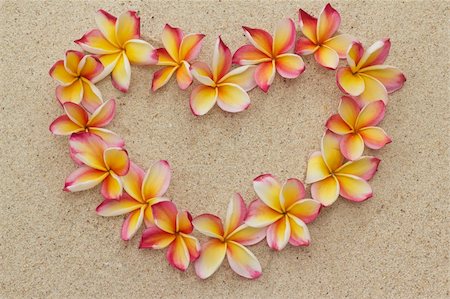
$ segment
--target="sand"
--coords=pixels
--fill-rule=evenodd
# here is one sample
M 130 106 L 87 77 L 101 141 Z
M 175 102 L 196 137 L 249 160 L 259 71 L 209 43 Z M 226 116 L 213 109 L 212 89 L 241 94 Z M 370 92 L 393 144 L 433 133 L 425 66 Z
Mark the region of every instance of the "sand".
M 383 160 L 373 182 L 374 198 L 358 205 L 340 198 L 332 207 L 323 210 L 317 221 L 309 225 L 313 240 L 308 248 L 288 247 L 280 253 L 273 252 L 263 243 L 251 248 L 263 265 L 263 275 L 258 281 L 248 281 L 233 273 L 226 262 L 210 280 L 202 281 L 195 276 L 191 266 L 185 274 L 168 267 L 162 251 L 138 250 L 138 237 L 127 243 L 120 240 L 119 233 L 123 217 L 102 218 L 94 213 L 101 199 L 97 189 L 73 194 L 62 192 L 64 179 L 76 167 L 69 157 L 66 138 L 51 136 L 47 126 L 62 112 L 54 96 L 55 83 L 47 74 L 54 61 L 62 59 L 65 50 L 79 48 L 72 42 L 94 26 L 95 10 L 103 8 L 116 15 L 129 8 L 140 11 L 143 37 L 148 40 L 158 39 L 165 22 L 184 28 L 186 32 L 201 32 L 207 34 L 200 59 L 210 62 L 214 39 L 220 34 L 233 51 L 245 41 L 240 25 L 271 29 L 284 16 L 296 17 L 299 7 L 317 15 L 325 2 L 287 1 L 197 1 L 193 2 L 105 1 L 2 1 L 0 95 L 1 150 L 0 209 L 1 238 L 0 245 L 0 298 L 31 297 L 49 298 L 82 297 L 255 298 L 297 297 L 402 298 L 424 297 L 441 298 L 448 296 L 449 242 L 448 225 L 449 179 L 449 50 L 448 20 L 449 2 L 371 1 L 332 2 L 342 15 L 341 31 L 353 34 L 367 45 L 383 37 L 391 37 L 392 48 L 388 63 L 402 68 L 408 79 L 404 88 L 391 96 L 387 115 L 382 125 L 395 141 L 375 154 Z M 113 89 L 108 78 L 99 84 L 105 98 L 117 98 L 118 112 L 110 128 L 125 138 L 132 159 L 146 168 L 155 160 L 168 159 L 173 167 L 173 179 L 168 194 L 181 208 L 190 210 L 194 215 L 209 212 L 224 216 L 227 203 L 234 192 L 241 192 L 248 203 L 254 198 L 251 181 L 259 174 L 269 172 L 283 179 L 294 177 L 305 178 L 307 156 L 317 148 L 326 118 L 336 111 L 340 94 L 333 73 L 317 66 L 310 57 L 305 59 L 308 70 L 297 80 L 276 80 L 268 95 L 257 90 L 251 91 L 252 105 L 247 112 L 231 115 L 216 108 L 205 117 L 194 118 L 188 107 L 189 92 L 180 91 L 173 82 L 154 94 L 149 91 L 152 68 L 133 67 L 130 93 L 123 94 Z

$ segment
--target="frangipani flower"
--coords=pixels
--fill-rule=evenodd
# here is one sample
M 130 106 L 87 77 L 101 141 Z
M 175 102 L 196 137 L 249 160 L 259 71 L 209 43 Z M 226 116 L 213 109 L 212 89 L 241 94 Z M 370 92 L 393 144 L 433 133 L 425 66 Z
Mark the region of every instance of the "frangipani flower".
M 332 37 L 337 31 L 340 25 L 341 20 L 340 15 L 330 4 L 327 4 L 322 11 L 318 19 L 310 15 L 301 9 L 299 11 L 299 17 L 300 27 L 304 37 L 300 37 L 297 42 L 295 48 L 295 53 L 302 55 L 308 55 L 313 54 L 316 61 L 323 66 L 330 69 L 336 69 L 340 59 L 345 59 L 347 51 L 354 38 L 347 34 L 343 34 Z
M 173 202 L 169 201 L 165 201 L 156 204 L 152 206 L 155 224 L 147 228 L 143 233 L 140 245 L 140 248 L 162 249 L 168 247 L 166 257 L 170 265 L 182 271 L 186 270 L 191 262 L 195 261 L 200 256 L 200 244 L 196 237 L 189 235 L 193 232 L 192 217 L 188 211 L 179 212 Z
M 192 64 L 192 74 L 202 85 L 197 86 L 192 92 L 190 98 L 190 106 L 194 115 L 204 115 L 214 106 L 216 102 L 221 109 L 228 112 L 240 112 L 248 108 L 250 104 L 250 99 L 247 92 L 255 87 L 256 84 L 253 78 L 254 67 L 250 66 L 239 67 L 230 71 L 232 62 L 231 53 L 229 49 L 223 42 L 219 36 L 215 45 L 213 56 L 212 68 L 202 62 L 196 62 Z
M 246 27 L 243 27 L 245 33 L 251 44 L 243 46 L 236 51 L 233 57 L 233 63 L 241 65 L 258 65 L 254 74 L 255 80 L 258 86 L 265 92 L 267 92 L 274 79 L 276 72 L 285 78 L 296 78 L 304 71 L 305 67 L 303 60 L 300 56 L 292 53 L 295 41 L 296 33 L 295 24 L 292 19 L 285 19 L 278 24 L 275 30 L 273 37 L 265 30 Z
M 254 179 L 253 183 L 255 191 L 259 198 L 250 203 L 245 223 L 252 227 L 265 227 L 269 226 L 267 230 L 267 242 L 270 247 L 275 250 L 282 250 L 289 243 L 295 246 L 308 246 L 310 243 L 310 235 L 306 224 L 315 220 L 319 213 L 322 205 L 317 201 L 312 199 L 303 199 L 305 195 L 305 190 L 302 182 L 294 178 L 289 179 L 282 185 L 271 174 L 265 174 Z
M 69 102 L 64 103 L 63 107 L 66 114 L 60 116 L 51 123 L 49 130 L 55 135 L 69 135 L 82 132 L 89 132 L 102 138 L 109 146 L 123 147 L 124 143 L 123 139 L 115 133 L 109 130 L 102 128 L 109 124 L 114 117 L 115 113 L 115 102 L 113 98 L 104 103 L 95 110 L 93 114 L 89 115 L 83 107 L 77 104 Z
M 132 238 L 143 223 L 148 227 L 154 224 L 151 206 L 157 203 L 170 200 L 163 196 L 169 187 L 171 176 L 171 171 L 168 162 L 162 160 L 153 164 L 146 173 L 138 166 L 134 163 L 130 161 L 130 168 L 127 174 L 122 179 L 125 191 L 122 197 L 117 200 L 106 199 L 96 208 L 97 214 L 104 216 L 114 216 L 128 214 L 122 226 L 121 234 L 122 240 L 128 240 Z
M 179 28 L 172 27 L 167 23 L 163 29 L 162 40 L 164 48 L 156 49 L 158 60 L 157 65 L 166 66 L 153 74 L 152 90 L 155 91 L 167 83 L 176 71 L 176 78 L 179 88 L 184 90 L 191 85 L 193 79 L 190 69 L 190 63 L 197 58 L 201 48 L 203 38 L 206 36 L 202 34 L 192 34 L 184 35 L 184 32 Z
M 50 76 L 58 82 L 60 86 L 56 87 L 56 97 L 61 104 L 68 102 L 72 102 L 78 104 L 82 104 L 88 111 L 92 112 L 103 103 L 101 92 L 91 81 L 105 69 L 97 57 L 89 55 L 85 55 L 81 52 L 72 50 L 66 52 L 64 60 L 57 61 L 52 67 L 49 72 Z
M 241 196 L 237 193 L 230 202 L 228 206 L 224 229 L 221 219 L 214 215 L 208 214 L 203 214 L 194 218 L 193 223 L 194 227 L 203 234 L 211 238 L 202 247 L 200 256 L 195 263 L 195 269 L 197 274 L 200 278 L 205 279 L 212 275 L 218 269 L 226 255 L 230 266 L 236 273 L 244 277 L 252 279 L 258 278 L 262 272 L 261 265 L 253 253 L 244 246 L 259 243 L 265 236 L 265 228 L 254 228 L 247 226 L 244 222 L 247 212 L 246 206 Z
M 123 184 L 120 177 L 125 175 L 129 172 L 130 163 L 127 151 L 119 147 L 110 147 L 98 136 L 88 132 L 73 134 L 69 139 L 70 150 L 75 161 L 84 163 L 66 178 L 64 190 L 72 192 L 80 191 L 89 189 L 101 183 L 102 183 L 101 194 L 108 199 L 119 199 L 122 195 Z
M 338 86 L 342 91 L 353 96 L 358 97 L 362 104 L 366 104 L 373 101 L 382 100 L 387 103 L 388 97 L 388 93 L 391 93 L 401 88 L 406 80 L 404 74 L 396 67 L 386 65 L 382 65 L 385 61 L 389 53 L 391 44 L 389 39 L 384 39 L 376 42 L 365 51 L 361 43 L 357 42 L 353 42 L 347 53 L 347 59 L 348 67 L 342 67 L 337 70 L 336 74 L 336 78 Z
M 339 105 L 338 113 L 331 116 L 326 123 L 326 127 L 333 132 L 342 136 L 340 143 L 340 149 L 345 158 L 349 160 L 354 160 L 360 157 L 363 153 L 364 149 L 364 145 L 372 149 L 379 149 L 391 141 L 391 139 L 382 128 L 376 126 L 384 117 L 386 107 L 383 101 L 378 101 L 369 103 L 361 109 L 355 100 L 347 96 L 343 96 Z
M 344 164 L 344 158 L 340 150 L 340 137 L 332 132 L 327 130 L 322 139 L 321 151 L 314 152 L 311 156 L 308 162 L 306 183 L 312 183 L 311 190 L 312 197 L 320 202 L 325 206 L 329 206 L 336 201 L 339 195 L 351 201 L 360 202 L 372 197 L 372 189 L 368 182 L 374 175 L 377 170 L 380 159 L 373 157 L 365 156 L 353 161 L 349 161 Z
M 123 92 L 127 92 L 130 84 L 131 72 L 130 64 L 143 65 L 155 64 L 157 60 L 156 54 L 153 47 L 148 43 L 140 39 L 140 19 L 135 11 L 129 11 L 122 14 L 117 18 L 103 10 L 99 10 L 95 19 L 98 29 L 94 29 L 85 34 L 81 39 L 75 41 L 83 50 L 97 55 L 104 67 L 104 71 L 93 80 L 97 82 L 104 78 L 111 73 L 112 83 L 114 87 Z

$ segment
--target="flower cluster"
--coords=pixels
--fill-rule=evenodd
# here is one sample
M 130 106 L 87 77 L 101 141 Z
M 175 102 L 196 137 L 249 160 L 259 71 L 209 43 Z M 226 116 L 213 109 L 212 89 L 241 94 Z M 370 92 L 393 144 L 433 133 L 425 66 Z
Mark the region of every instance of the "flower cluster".
M 166 24 L 161 37 L 163 47 L 156 49 L 140 37 L 140 19 L 133 10 L 116 17 L 103 10 L 98 11 L 95 19 L 97 27 L 75 42 L 84 52 L 68 50 L 64 59 L 56 62 L 48 73 L 60 84 L 56 89 L 56 97 L 65 112 L 50 124 L 52 134 L 69 136 L 69 153 L 78 167 L 66 178 L 64 190 L 70 192 L 86 190 L 99 185 L 103 200 L 96 210 L 97 214 L 106 217 L 124 215 L 121 233 L 122 240 L 131 240 L 143 226 L 140 244 L 141 249 L 166 249 L 166 257 L 170 265 L 184 272 L 192 262 L 197 275 L 204 280 L 217 271 L 226 256 L 231 269 L 241 276 L 253 279 L 263 274 L 261 264 L 248 247 L 265 239 L 271 249 L 279 251 L 288 246 L 308 246 L 312 241 L 307 225 L 315 220 L 323 207 L 328 207 L 341 197 L 358 203 L 372 197 L 372 188 L 368 182 L 376 173 L 380 160 L 371 156 L 364 156 L 365 149 L 377 150 L 391 142 L 391 138 L 378 125 L 384 117 L 389 94 L 401 88 L 406 80 L 400 69 L 384 64 L 390 49 L 390 39 L 379 40 L 365 50 L 359 41 L 347 34 L 336 34 L 341 22 L 340 14 L 328 3 L 317 19 L 300 9 L 298 27 L 302 35 L 296 40 L 297 26 L 291 18 L 284 19 L 276 26 L 273 35 L 262 29 L 242 27 L 249 43 L 232 52 L 219 35 L 216 41 L 210 65 L 197 60 L 205 34 L 186 34 L 180 29 Z M 173 201 L 166 196 L 171 180 L 171 167 L 166 160 L 157 161 L 146 171 L 130 159 L 123 140 L 119 135 L 105 128 L 114 119 L 116 104 L 114 98 L 105 102 L 95 84 L 110 75 L 114 87 L 123 92 L 128 92 L 131 78 L 131 65 L 157 65 L 162 67 L 153 74 L 152 91 L 160 90 L 174 75 L 180 89 L 188 89 L 196 81 L 189 98 L 190 108 L 194 115 L 205 115 L 216 104 L 224 111 L 234 113 L 247 109 L 250 104 L 249 91 L 257 87 L 267 93 L 277 73 L 284 78 L 293 79 L 304 73 L 305 65 L 302 56 L 311 55 L 322 66 L 329 70 L 336 70 L 337 87 L 345 94 L 341 97 L 337 113 L 330 116 L 326 123 L 320 151 L 314 152 L 309 158 L 305 182 L 310 185 L 310 198 L 301 180 L 291 178 L 282 183 L 271 174 L 262 174 L 252 181 L 257 198 L 247 205 L 240 194 L 236 193 L 229 202 L 224 221 L 216 215 L 204 214 L 193 217 L 189 211 L 179 210 Z M 208 238 L 201 245 L 196 232 Z M 339 67 L 340 59 L 346 59 L 347 64 Z

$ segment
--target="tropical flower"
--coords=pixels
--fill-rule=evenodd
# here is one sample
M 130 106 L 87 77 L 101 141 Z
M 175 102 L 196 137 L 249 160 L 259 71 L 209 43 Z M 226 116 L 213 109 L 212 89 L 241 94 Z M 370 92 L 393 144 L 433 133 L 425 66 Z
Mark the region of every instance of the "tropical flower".
M 348 67 L 342 67 L 337 70 L 336 77 L 338 87 L 344 92 L 358 98 L 363 105 L 373 101 L 382 100 L 387 103 L 388 97 L 388 93 L 391 93 L 401 88 L 406 80 L 405 76 L 398 68 L 387 65 L 383 65 L 389 53 L 391 44 L 389 39 L 384 39 L 376 42 L 365 51 L 361 43 L 357 42 L 353 42 L 347 52 L 347 59 Z
M 330 69 L 336 69 L 340 59 L 345 59 L 347 51 L 354 38 L 347 34 L 342 34 L 335 36 L 333 36 L 338 30 L 341 20 L 340 14 L 328 3 L 321 12 L 318 19 L 310 15 L 301 9 L 299 11 L 299 21 L 301 30 L 304 36 L 299 38 L 295 47 L 295 53 L 302 55 L 308 55 L 313 54 L 316 61 L 323 66 Z
M 66 52 L 64 60 L 57 61 L 52 67 L 49 72 L 50 76 L 60 84 L 56 89 L 56 97 L 61 104 L 68 102 L 72 102 L 78 104 L 82 104 L 88 111 L 92 112 L 103 103 L 102 96 L 100 90 L 93 84 L 92 80 L 104 70 L 102 63 L 96 57 L 89 55 L 85 55 L 81 52 L 72 50 Z
M 289 243 L 295 246 L 308 246 L 310 243 L 310 235 L 306 224 L 315 220 L 319 213 L 322 205 L 317 201 L 312 199 L 303 199 L 305 195 L 305 189 L 303 183 L 295 178 L 288 179 L 282 186 L 276 178 L 269 174 L 264 174 L 254 179 L 253 183 L 255 191 L 259 198 L 250 203 L 245 223 L 252 227 L 268 227 L 267 232 L 267 244 L 273 249 L 278 251 L 281 250 Z
M 173 202 L 169 201 L 165 201 L 152 206 L 155 224 L 147 228 L 143 233 L 140 245 L 140 248 L 162 249 L 168 247 L 166 257 L 170 265 L 182 271 L 186 270 L 191 262 L 195 261 L 200 256 L 200 244 L 196 237 L 189 235 L 193 232 L 192 217 L 188 211 L 179 212 Z
M 228 112 L 240 112 L 248 108 L 250 104 L 250 99 L 247 92 L 255 87 L 256 84 L 253 78 L 254 67 L 250 66 L 239 67 L 230 71 L 232 62 L 232 57 L 229 48 L 225 45 L 219 36 L 215 45 L 213 56 L 212 68 L 202 62 L 196 62 L 192 64 L 192 74 L 201 84 L 192 91 L 190 98 L 190 106 L 194 115 L 204 115 L 214 106 L 216 102 L 221 109 Z
M 203 234 L 211 238 L 207 242 L 202 245 L 200 257 L 195 263 L 195 271 L 200 278 L 205 279 L 212 275 L 218 269 L 226 255 L 230 266 L 236 273 L 244 277 L 252 279 L 258 278 L 261 274 L 262 270 L 259 262 L 253 253 L 244 246 L 259 243 L 265 236 L 265 228 L 254 228 L 247 226 L 244 222 L 247 212 L 246 206 L 241 196 L 237 193 L 229 202 L 224 229 L 221 218 L 211 214 L 203 214 L 194 218 L 193 223 L 194 227 Z
M 122 195 L 123 184 L 120 177 L 125 175 L 129 172 L 130 163 L 127 151 L 119 147 L 110 147 L 103 139 L 98 136 L 88 132 L 73 134 L 69 139 L 70 151 L 76 162 L 80 162 L 83 164 L 68 176 L 66 180 L 64 190 L 72 192 L 80 191 L 89 189 L 101 183 L 101 193 L 105 198 L 112 199 L 119 199 Z
M 355 100 L 347 96 L 343 96 L 339 104 L 338 113 L 331 116 L 326 123 L 326 127 L 333 132 L 342 136 L 340 143 L 340 149 L 345 158 L 349 160 L 354 160 L 360 157 L 363 153 L 364 149 L 364 145 L 372 149 L 379 149 L 391 141 L 391 139 L 382 128 L 376 126 L 384 117 L 386 107 L 383 101 L 379 100 L 368 104 L 361 109 Z
M 115 107 L 116 105 L 114 99 L 111 99 L 101 105 L 90 116 L 88 113 L 83 107 L 77 104 L 69 102 L 64 103 L 63 106 L 65 114 L 60 116 L 52 122 L 49 128 L 54 135 L 62 135 L 67 136 L 76 133 L 85 132 L 89 132 L 102 138 L 109 146 L 123 147 L 124 143 L 123 139 L 115 133 L 109 130 L 102 128 L 111 122 L 115 114 Z
M 254 74 L 255 80 L 258 86 L 265 92 L 267 92 L 274 79 L 276 72 L 285 78 L 296 78 L 306 69 L 302 58 L 295 54 L 291 53 L 293 49 L 295 41 L 296 33 L 295 22 L 291 19 L 284 19 L 278 25 L 275 30 L 273 37 L 265 30 L 247 27 L 243 26 L 246 36 L 252 45 L 244 45 L 236 51 L 233 57 L 233 63 L 241 65 L 258 65 Z
M 114 216 L 128 214 L 122 226 L 121 234 L 122 240 L 128 240 L 132 238 L 143 223 L 148 227 L 154 224 L 153 214 L 151 208 L 154 204 L 169 200 L 164 195 L 169 187 L 171 176 L 170 166 L 167 161 L 161 160 L 153 164 L 146 173 L 138 166 L 134 163 L 130 161 L 130 168 L 127 174 L 121 178 L 126 192 L 117 200 L 111 199 L 107 199 L 100 204 L 96 210 L 98 215 L 105 216 Z
M 205 36 L 204 34 L 191 34 L 185 35 L 183 31 L 179 28 L 172 27 L 168 24 L 166 24 L 163 30 L 162 37 L 164 48 L 156 49 L 158 60 L 157 65 L 166 66 L 153 74 L 152 90 L 155 91 L 167 83 L 176 71 L 176 78 L 179 88 L 184 90 L 190 86 L 193 80 L 190 68 L 190 64 L 192 60 L 196 59 L 200 51 L 202 45 L 202 41 Z
M 312 183 L 311 190 L 312 197 L 320 202 L 325 206 L 329 206 L 336 201 L 339 195 L 351 201 L 360 202 L 372 197 L 372 189 L 368 182 L 374 175 L 377 170 L 380 160 L 374 157 L 365 156 L 353 161 L 349 161 L 344 164 L 344 157 L 340 151 L 340 141 L 341 137 L 328 130 L 327 130 L 322 139 L 321 151 L 314 152 L 311 156 L 308 162 L 306 184 Z
M 140 39 L 140 19 L 135 11 L 128 11 L 122 14 L 117 18 L 103 10 L 99 10 L 95 19 L 98 29 L 94 29 L 88 32 L 80 39 L 75 41 L 83 50 L 97 55 L 104 66 L 104 71 L 93 80 L 97 82 L 104 78 L 111 73 L 112 83 L 114 87 L 123 92 L 127 92 L 130 84 L 131 72 L 130 64 L 143 65 L 155 64 L 157 60 L 156 54 L 153 47 L 148 43 Z

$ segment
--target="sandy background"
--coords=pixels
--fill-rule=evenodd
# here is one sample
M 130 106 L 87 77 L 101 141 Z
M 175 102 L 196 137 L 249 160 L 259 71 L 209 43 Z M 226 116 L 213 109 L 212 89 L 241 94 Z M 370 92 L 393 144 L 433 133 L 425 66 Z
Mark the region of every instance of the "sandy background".
M 208 35 L 200 58 L 209 62 L 215 38 L 220 34 L 233 51 L 246 41 L 239 26 L 244 25 L 270 29 L 284 16 L 295 17 L 299 7 L 317 15 L 326 1 L 288 1 L 277 3 L 270 1 L 135 2 L 1 1 L 0 116 L 1 131 L 0 226 L 0 297 L 205 297 L 261 298 L 288 297 L 388 297 L 405 298 L 420 297 L 443 298 L 449 295 L 448 278 L 448 235 L 449 169 L 449 2 L 370 1 L 332 2 L 342 15 L 341 30 L 359 37 L 366 45 L 384 37 L 391 37 L 393 46 L 387 62 L 401 68 L 409 78 L 404 88 L 391 96 L 388 112 L 382 125 L 395 141 L 377 154 L 383 161 L 372 185 L 375 192 L 374 198 L 362 204 L 354 204 L 341 199 L 309 226 L 314 241 L 309 248 L 287 247 L 282 253 L 274 253 L 263 243 L 252 248 L 263 266 L 263 275 L 258 281 L 247 281 L 234 274 L 226 263 L 208 280 L 202 281 L 195 276 L 192 267 L 184 274 L 169 267 L 162 252 L 137 249 L 138 237 L 127 244 L 119 239 L 122 217 L 102 218 L 93 211 L 102 198 L 96 190 L 73 194 L 62 192 L 64 178 L 76 167 L 69 158 L 66 138 L 54 138 L 47 129 L 50 122 L 62 113 L 54 97 L 55 82 L 48 76 L 48 70 L 55 61 L 62 58 L 65 50 L 78 48 L 72 41 L 94 26 L 95 10 L 103 8 L 116 15 L 127 9 L 140 10 L 141 30 L 145 39 L 158 38 L 165 22 L 184 28 L 188 32 L 201 32 Z M 174 168 L 169 194 L 181 208 L 188 208 L 195 214 L 210 212 L 223 215 L 232 192 L 241 191 L 248 203 L 254 196 L 251 181 L 258 174 L 270 172 L 283 179 L 294 176 L 304 180 L 307 156 L 318 147 L 325 120 L 337 107 L 339 96 L 333 73 L 318 67 L 310 58 L 306 58 L 307 70 L 298 80 L 282 80 L 278 77 L 267 96 L 257 90 L 251 91 L 252 107 L 246 112 L 231 116 L 216 108 L 205 117 L 193 118 L 188 106 L 189 92 L 179 91 L 173 81 L 157 93 L 149 93 L 151 69 L 133 67 L 130 94 L 123 94 L 113 89 L 108 78 L 99 85 L 105 99 L 115 97 L 119 103 L 117 116 L 110 128 L 125 137 L 131 158 L 146 168 L 156 159 L 168 159 Z

